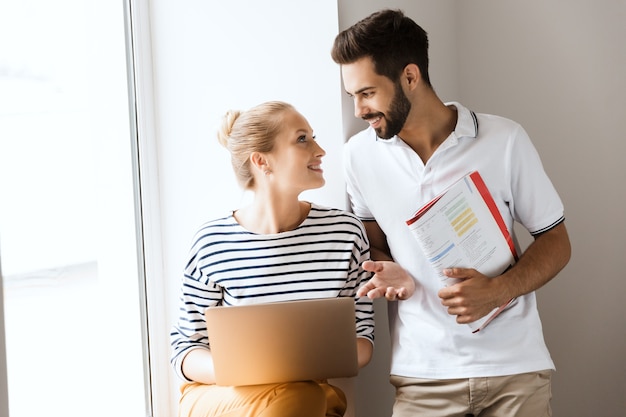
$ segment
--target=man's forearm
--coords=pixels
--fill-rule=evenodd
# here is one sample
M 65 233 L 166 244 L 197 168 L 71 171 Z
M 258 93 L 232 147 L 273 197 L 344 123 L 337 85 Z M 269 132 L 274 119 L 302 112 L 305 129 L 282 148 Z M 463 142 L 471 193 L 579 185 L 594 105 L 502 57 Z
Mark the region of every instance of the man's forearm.
M 520 258 L 514 267 L 499 277 L 509 299 L 529 293 L 542 287 L 559 273 L 569 261 L 571 254 L 571 246 L 565 224 L 561 224 L 537 237 Z
M 393 261 L 393 260 L 389 254 L 385 251 L 374 247 L 370 247 L 370 256 L 372 260 L 379 261 Z

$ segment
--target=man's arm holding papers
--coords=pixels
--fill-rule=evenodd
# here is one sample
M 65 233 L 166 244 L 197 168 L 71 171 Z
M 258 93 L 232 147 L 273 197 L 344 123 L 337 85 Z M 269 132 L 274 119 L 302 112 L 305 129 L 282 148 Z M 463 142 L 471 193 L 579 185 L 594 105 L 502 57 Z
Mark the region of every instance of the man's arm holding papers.
M 441 289 L 438 294 L 442 300 L 442 304 L 448 308 L 449 315 L 457 315 L 457 323 L 470 323 L 486 315 L 495 308 L 505 303 L 509 300 L 539 289 L 553 278 L 562 270 L 569 260 L 571 255 L 571 247 L 564 221 L 553 228 L 535 237 L 534 241 L 514 265 L 500 276 L 489 278 L 481 274 L 474 269 L 462 268 L 451 268 L 444 270 L 444 274 L 451 278 L 464 279 L 460 283 Z

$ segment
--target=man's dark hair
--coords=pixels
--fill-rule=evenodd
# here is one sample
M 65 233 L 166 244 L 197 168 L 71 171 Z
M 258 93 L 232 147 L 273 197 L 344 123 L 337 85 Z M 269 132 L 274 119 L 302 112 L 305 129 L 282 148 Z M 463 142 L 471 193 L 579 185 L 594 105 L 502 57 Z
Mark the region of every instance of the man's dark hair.
M 386 9 L 374 13 L 338 34 L 335 39 L 331 53 L 332 59 L 339 64 L 350 64 L 364 57 L 370 57 L 374 64 L 376 72 L 380 75 L 385 76 L 396 82 L 407 64 L 416 64 L 420 70 L 421 76 L 427 85 L 431 86 L 428 71 L 428 35 L 421 27 L 399 10 Z

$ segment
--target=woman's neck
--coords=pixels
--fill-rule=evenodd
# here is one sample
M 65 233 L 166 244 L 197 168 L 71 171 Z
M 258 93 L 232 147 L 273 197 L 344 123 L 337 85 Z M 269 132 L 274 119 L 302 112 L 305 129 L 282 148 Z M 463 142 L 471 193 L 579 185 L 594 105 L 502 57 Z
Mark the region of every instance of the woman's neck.
M 255 199 L 252 204 L 236 211 L 234 214 L 235 218 L 244 228 L 255 233 L 262 234 L 274 234 L 296 229 L 307 217 L 310 210 L 311 204 L 305 201 L 293 200 L 287 201 L 277 200 Z

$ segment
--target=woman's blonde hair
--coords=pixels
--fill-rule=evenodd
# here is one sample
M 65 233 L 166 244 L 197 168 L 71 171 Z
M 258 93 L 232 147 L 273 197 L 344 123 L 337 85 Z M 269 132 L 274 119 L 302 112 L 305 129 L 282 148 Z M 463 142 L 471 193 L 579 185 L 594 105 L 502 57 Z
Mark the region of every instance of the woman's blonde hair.
M 287 110 L 295 110 L 293 106 L 287 103 L 278 101 L 269 101 L 256 106 L 246 111 L 230 110 L 222 117 L 222 123 L 217 135 L 219 141 L 231 154 L 231 161 L 238 183 L 245 189 L 252 189 L 255 185 L 249 156 L 254 152 L 269 153 L 273 148 L 276 137 L 281 129 L 281 114 Z

